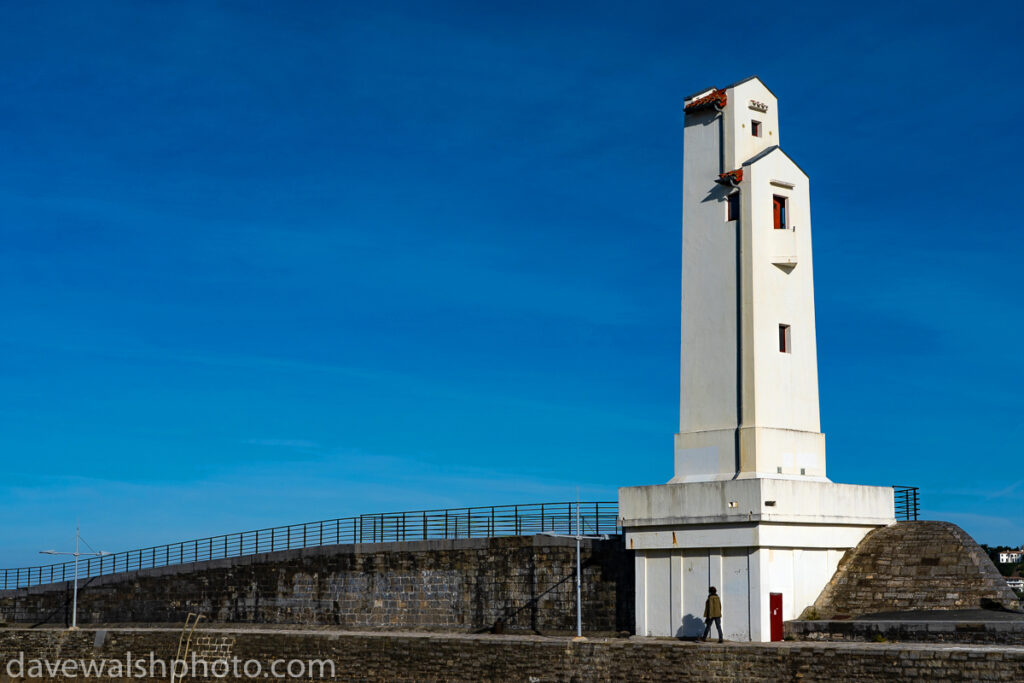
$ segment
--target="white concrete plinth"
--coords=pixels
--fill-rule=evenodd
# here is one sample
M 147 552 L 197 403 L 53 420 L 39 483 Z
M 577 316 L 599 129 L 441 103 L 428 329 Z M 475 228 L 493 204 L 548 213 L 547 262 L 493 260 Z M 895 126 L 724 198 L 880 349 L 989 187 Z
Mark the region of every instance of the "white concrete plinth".
M 845 551 L 856 546 L 871 529 L 895 523 L 892 488 L 888 487 L 858 486 L 789 478 L 757 478 L 620 488 L 619 509 L 627 547 L 635 551 L 636 573 L 636 629 L 637 635 L 692 637 L 703 632 L 703 608 L 709 585 L 717 587 L 723 603 L 723 627 L 727 640 L 770 641 L 769 594 L 782 593 L 782 620 L 794 619 L 815 600 L 834 573 Z

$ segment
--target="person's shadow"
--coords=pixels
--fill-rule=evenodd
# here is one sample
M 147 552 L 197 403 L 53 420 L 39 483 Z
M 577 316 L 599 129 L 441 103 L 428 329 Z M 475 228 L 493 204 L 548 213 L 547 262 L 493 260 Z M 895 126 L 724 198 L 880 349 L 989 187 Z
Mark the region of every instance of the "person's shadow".
M 703 619 L 699 618 L 692 614 L 687 614 L 683 616 L 682 624 L 677 630 L 676 637 L 682 640 L 697 641 L 703 634 L 705 624 Z

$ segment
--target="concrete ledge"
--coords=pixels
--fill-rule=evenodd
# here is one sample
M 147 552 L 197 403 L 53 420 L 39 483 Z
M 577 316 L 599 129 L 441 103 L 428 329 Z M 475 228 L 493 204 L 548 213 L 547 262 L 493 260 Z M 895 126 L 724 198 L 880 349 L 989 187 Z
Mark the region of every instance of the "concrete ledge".
M 883 526 L 895 523 L 892 487 L 849 485 L 803 479 L 762 477 L 756 478 L 619 488 L 619 510 L 621 525 L 626 531 L 643 527 L 682 524 L 711 524 L 757 522 L 839 525 Z

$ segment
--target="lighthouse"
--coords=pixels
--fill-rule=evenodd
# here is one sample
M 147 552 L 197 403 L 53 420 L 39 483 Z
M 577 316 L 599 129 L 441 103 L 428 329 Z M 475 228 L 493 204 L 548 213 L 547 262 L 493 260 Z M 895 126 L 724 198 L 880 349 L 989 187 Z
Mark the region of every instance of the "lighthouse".
M 638 635 L 695 636 L 702 630 L 701 613 L 709 586 L 717 586 L 723 602 L 723 625 L 729 639 L 763 641 L 781 637 L 781 624 L 811 605 L 835 571 L 841 556 L 874 528 L 894 523 L 892 488 L 835 484 L 826 476 L 825 437 L 820 431 L 809 177 L 781 148 L 778 98 L 755 76 L 728 86 L 707 88 L 684 99 L 683 209 L 682 220 L 680 420 L 674 443 L 674 475 L 666 485 L 620 488 L 620 516 L 627 544 L 636 554 L 636 626 Z

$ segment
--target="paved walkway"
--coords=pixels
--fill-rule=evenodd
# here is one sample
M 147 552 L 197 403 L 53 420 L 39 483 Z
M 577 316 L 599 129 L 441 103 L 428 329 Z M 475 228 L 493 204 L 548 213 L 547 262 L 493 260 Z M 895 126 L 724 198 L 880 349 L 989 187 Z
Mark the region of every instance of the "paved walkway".
M 826 641 L 786 641 L 767 643 L 728 641 L 724 643 L 685 641 L 668 637 L 645 637 L 633 636 L 628 638 L 616 637 L 600 637 L 586 638 L 582 643 L 620 644 L 625 647 L 634 646 L 697 648 L 709 649 L 720 648 L 760 648 L 769 647 L 781 650 L 857 650 L 886 651 L 894 654 L 910 651 L 957 651 L 981 653 L 1003 653 L 1024 654 L 1024 646 L 931 642 L 890 642 L 880 643 L 857 641 L 848 642 Z M 471 634 L 454 632 L 344 630 L 326 626 L 314 628 L 298 625 L 291 627 L 284 625 L 245 625 L 231 626 L 222 624 L 206 625 L 201 624 L 196 633 L 218 633 L 238 635 L 248 633 L 277 633 L 293 635 L 382 639 L 393 637 L 445 640 L 471 640 L 505 642 L 564 642 L 568 647 L 579 642 L 569 636 Z M 112 632 L 165 632 L 180 634 L 182 627 L 156 626 L 127 626 L 123 625 L 91 626 L 80 628 L 80 632 L 95 632 L 101 630 Z M 27 632 L 51 631 L 59 629 L 32 629 L 9 626 L 2 630 L 6 633 Z

